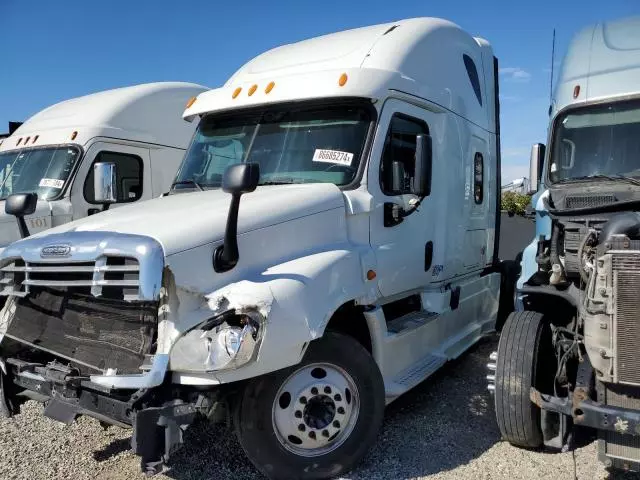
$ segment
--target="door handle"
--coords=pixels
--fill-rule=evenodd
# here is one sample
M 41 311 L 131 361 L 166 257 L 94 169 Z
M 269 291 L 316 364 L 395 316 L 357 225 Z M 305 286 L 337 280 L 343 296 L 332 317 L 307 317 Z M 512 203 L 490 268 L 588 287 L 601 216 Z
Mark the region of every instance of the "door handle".
M 425 247 L 424 270 L 427 271 L 431 268 L 433 259 L 433 243 L 432 241 L 428 241 L 425 246 Z

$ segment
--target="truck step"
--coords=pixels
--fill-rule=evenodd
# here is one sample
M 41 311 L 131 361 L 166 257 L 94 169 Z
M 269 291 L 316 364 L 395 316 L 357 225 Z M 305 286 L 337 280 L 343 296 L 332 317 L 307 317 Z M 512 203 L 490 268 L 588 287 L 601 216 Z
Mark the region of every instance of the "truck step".
M 437 313 L 421 311 L 423 312 L 414 312 L 400 317 L 387 322 L 387 331 L 391 334 L 398 334 L 418 328 L 427 323 L 438 316 Z
M 387 402 L 393 399 L 409 390 L 427 378 L 440 368 L 447 360 L 444 356 L 433 354 L 429 354 L 421 359 L 416 363 L 400 373 L 390 382 L 385 382 Z

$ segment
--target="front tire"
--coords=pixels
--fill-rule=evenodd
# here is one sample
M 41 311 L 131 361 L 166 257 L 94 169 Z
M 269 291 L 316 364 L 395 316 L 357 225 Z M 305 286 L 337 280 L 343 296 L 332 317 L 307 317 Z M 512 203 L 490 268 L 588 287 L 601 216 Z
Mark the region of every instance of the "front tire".
M 237 436 L 248 457 L 261 472 L 271 479 L 319 479 L 335 477 L 349 470 L 359 462 L 376 439 L 384 415 L 385 397 L 383 380 L 377 365 L 364 347 L 351 337 L 327 331 L 322 339 L 311 343 L 302 362 L 295 366 L 253 379 L 246 386 L 235 409 L 234 424 Z
M 551 360 L 555 360 L 551 343 L 551 329 L 540 313 L 531 311 L 513 312 L 507 319 L 499 340 L 495 379 L 495 407 L 497 422 L 503 438 L 513 445 L 528 448 L 539 448 L 543 443 L 543 438 L 540 419 L 540 408 L 530 401 L 530 388 L 533 386 L 546 393 L 549 381 L 548 375 L 555 373 Z

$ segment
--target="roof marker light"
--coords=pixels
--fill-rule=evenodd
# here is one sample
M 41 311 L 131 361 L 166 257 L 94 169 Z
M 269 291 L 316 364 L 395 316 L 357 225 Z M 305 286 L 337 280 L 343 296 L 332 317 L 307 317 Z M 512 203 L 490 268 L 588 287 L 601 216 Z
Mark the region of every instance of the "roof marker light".
M 21 136 L 17 141 L 16 144 L 16 146 L 20 145 L 22 138 Z
M 76 138 L 78 133 L 77 131 L 73 131 L 73 133 L 71 135 L 71 139 L 72 141 L 76 139 L 74 138 Z
M 26 138 L 24 142 L 25 145 L 29 142 L 30 138 L 30 136 L 26 137 Z
M 232 96 L 233 100 L 234 99 L 241 93 L 242 89 L 241 87 L 237 87 L 233 93 Z
M 347 83 L 348 78 L 346 73 L 343 73 L 339 78 L 338 84 L 342 87 L 343 86 Z
M 373 270 L 368 270 L 367 273 L 367 280 L 371 281 L 372 280 L 376 278 L 376 272 Z
M 274 87 L 275 86 L 275 82 L 271 81 L 266 87 L 265 89 L 265 93 L 268 94 L 269 94 Z
M 576 85 L 574 88 L 573 93 L 573 98 L 575 99 L 579 96 L 580 92 L 580 85 Z
M 248 95 L 251 96 L 254 94 L 257 89 L 257 85 L 255 84 L 253 85 L 252 85 L 248 91 Z
M 33 140 L 32 143 L 34 143 L 38 140 L 39 136 L 40 135 L 36 135 Z
M 185 109 L 187 109 L 189 108 L 196 102 L 197 98 L 198 97 L 194 96 L 188 99 L 190 100 L 187 101 Z

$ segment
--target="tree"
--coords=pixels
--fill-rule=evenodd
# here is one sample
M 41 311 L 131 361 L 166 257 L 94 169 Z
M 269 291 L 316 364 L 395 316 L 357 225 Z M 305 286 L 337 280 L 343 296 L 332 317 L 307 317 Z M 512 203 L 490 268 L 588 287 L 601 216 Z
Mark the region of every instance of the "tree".
M 531 202 L 531 198 L 529 195 L 525 195 L 510 191 L 502 193 L 501 204 L 501 210 L 506 211 L 511 215 L 524 215 L 527 205 Z

